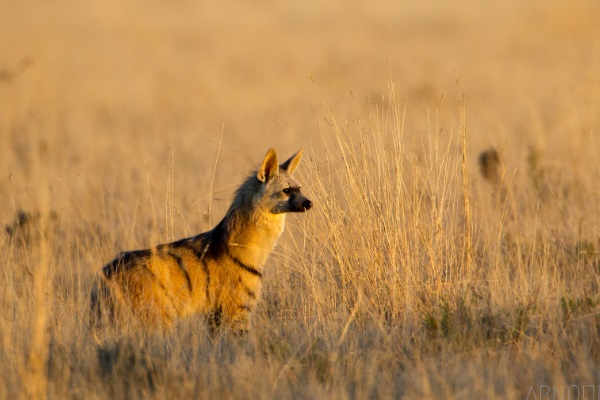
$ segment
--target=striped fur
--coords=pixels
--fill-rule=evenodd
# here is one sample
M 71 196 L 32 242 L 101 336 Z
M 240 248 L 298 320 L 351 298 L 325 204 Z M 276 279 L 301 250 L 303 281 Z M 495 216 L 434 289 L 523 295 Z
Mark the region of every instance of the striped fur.
M 291 176 L 301 159 L 301 150 L 282 164 L 278 165 L 276 152 L 270 148 L 260 166 L 238 189 L 232 204 L 222 221 L 213 230 L 149 249 L 123 252 L 103 268 L 101 277 L 93 286 L 91 296 L 91 319 L 94 325 L 104 320 L 114 321 L 133 317 L 141 327 L 160 327 L 167 330 L 175 319 L 196 314 L 205 315 L 213 329 L 224 323 L 237 331 L 243 332 L 249 329 L 250 315 L 260 297 L 264 266 L 283 229 L 287 212 L 302 212 L 311 208 L 312 202 L 301 193 L 299 183 Z

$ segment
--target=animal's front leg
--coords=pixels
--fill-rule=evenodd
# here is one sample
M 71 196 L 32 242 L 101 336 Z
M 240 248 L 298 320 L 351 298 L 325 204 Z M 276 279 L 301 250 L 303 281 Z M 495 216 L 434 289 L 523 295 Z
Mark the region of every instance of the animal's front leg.
M 227 329 L 241 336 L 244 335 L 250 331 L 250 321 L 252 306 L 242 303 L 233 300 L 228 306 L 223 308 L 222 319 L 222 325 Z

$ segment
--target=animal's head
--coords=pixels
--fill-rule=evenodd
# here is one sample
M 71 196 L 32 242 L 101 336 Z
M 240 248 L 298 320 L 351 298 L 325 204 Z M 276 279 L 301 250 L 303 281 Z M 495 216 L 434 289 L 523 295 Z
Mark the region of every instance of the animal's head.
M 479 157 L 479 161 L 480 171 L 485 180 L 493 184 L 497 184 L 501 182 L 502 178 L 502 167 L 501 158 L 499 152 L 493 147 L 481 153 Z
M 271 213 L 276 214 L 291 212 L 303 212 L 309 210 L 312 206 L 312 202 L 301 193 L 300 184 L 292 175 L 301 160 L 302 150 L 299 151 L 279 166 L 277 155 L 274 149 L 270 147 L 256 174 L 256 177 L 260 183 L 263 195 L 262 198 L 263 203 Z

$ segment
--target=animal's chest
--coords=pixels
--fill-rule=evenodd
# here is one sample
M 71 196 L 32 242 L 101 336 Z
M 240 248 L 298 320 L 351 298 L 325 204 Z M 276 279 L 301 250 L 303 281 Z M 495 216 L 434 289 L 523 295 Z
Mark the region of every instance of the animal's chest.
M 279 214 L 273 215 L 273 214 L 264 218 L 263 223 L 263 228 L 266 233 L 268 237 L 275 241 L 283 233 L 285 226 L 285 214 Z

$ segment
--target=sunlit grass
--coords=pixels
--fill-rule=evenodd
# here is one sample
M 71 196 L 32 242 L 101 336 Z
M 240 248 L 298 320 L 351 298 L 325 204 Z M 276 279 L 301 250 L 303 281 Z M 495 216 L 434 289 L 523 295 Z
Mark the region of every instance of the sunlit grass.
M 0 195 L 0 359 L 0 398 L 525 398 L 531 389 L 540 396 L 540 385 L 561 388 L 597 384 L 599 377 L 600 172 L 598 130 L 597 28 L 590 16 L 599 14 L 594 4 L 544 9 L 535 30 L 511 21 L 526 21 L 535 9 L 520 6 L 481 8 L 438 5 L 440 10 L 380 3 L 366 12 L 349 8 L 344 18 L 312 28 L 310 22 L 342 12 L 327 2 L 315 8 L 276 7 L 237 15 L 233 4 L 175 10 L 151 2 L 148 7 L 80 4 L 75 11 L 63 4 L 50 19 L 43 12 L 3 5 L 20 18 L 0 17 L 14 42 L 1 46 L 0 85 Z M 204 232 L 223 215 L 238 184 L 271 145 L 284 157 L 303 147 L 305 155 L 297 173 L 314 206 L 307 214 L 288 216 L 286 230 L 266 267 L 264 292 L 249 335 L 240 340 L 227 334 L 210 337 L 203 319 L 181 320 L 169 334 L 106 330 L 94 335 L 87 326 L 90 287 L 101 266 L 119 252 Z M 140 14 L 129 25 L 128 12 Z M 30 21 L 41 31 L 25 29 Z

